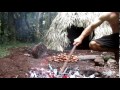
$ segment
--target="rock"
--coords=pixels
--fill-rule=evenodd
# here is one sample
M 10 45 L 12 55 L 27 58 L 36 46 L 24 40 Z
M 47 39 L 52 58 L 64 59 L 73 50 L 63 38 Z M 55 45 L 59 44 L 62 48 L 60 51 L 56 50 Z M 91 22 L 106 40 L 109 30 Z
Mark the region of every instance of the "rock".
M 93 74 L 88 77 L 90 78 L 95 78 L 95 75 Z
M 114 59 L 115 57 L 111 55 L 104 55 L 103 57 L 105 61 L 108 61 L 110 59 Z
M 100 77 L 101 75 L 101 73 L 100 72 L 96 72 L 94 73 L 95 77 Z
M 81 74 L 87 76 L 85 77 L 89 77 L 89 76 L 94 74 L 96 72 L 92 70 L 85 70 L 81 72 Z
M 107 61 L 107 65 L 112 69 L 114 68 L 118 68 L 116 67 L 117 65 L 117 64 L 116 60 L 112 59 L 110 59 Z
M 103 58 L 101 56 L 97 56 L 99 57 L 96 57 L 94 61 L 96 66 L 104 66 L 105 63 Z
M 23 55 L 30 57 L 30 54 L 26 53 Z
M 32 52 L 31 52 L 33 57 L 36 58 L 38 58 L 44 55 L 45 55 L 45 53 L 47 49 L 47 48 L 44 44 L 40 43 L 36 45 L 32 48 Z

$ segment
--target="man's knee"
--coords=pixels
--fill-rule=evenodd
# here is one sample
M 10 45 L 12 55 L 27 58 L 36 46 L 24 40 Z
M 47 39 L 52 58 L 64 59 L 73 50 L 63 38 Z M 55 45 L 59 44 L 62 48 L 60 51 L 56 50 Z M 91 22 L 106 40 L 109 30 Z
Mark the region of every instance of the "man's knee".
M 94 50 L 98 50 L 99 45 L 94 41 L 91 41 L 89 44 L 90 49 Z

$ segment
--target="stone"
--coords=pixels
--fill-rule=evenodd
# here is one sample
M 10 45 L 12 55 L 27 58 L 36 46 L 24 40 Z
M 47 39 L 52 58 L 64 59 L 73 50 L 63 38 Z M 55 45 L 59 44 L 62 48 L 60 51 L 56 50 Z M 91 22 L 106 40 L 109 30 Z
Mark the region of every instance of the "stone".
M 30 54 L 26 53 L 23 55 L 30 57 Z
M 104 66 L 105 63 L 103 57 L 99 56 L 97 57 L 96 57 L 94 61 L 96 66 Z
M 31 53 L 34 58 L 38 58 L 47 54 L 46 53 L 47 48 L 44 44 L 40 43 L 36 45 L 32 48 L 32 52 Z
M 116 68 L 117 63 L 115 59 L 110 59 L 107 61 L 107 65 L 111 68 Z
M 105 61 L 108 61 L 110 59 L 114 59 L 115 57 L 116 56 L 108 55 L 104 55 L 103 57 Z

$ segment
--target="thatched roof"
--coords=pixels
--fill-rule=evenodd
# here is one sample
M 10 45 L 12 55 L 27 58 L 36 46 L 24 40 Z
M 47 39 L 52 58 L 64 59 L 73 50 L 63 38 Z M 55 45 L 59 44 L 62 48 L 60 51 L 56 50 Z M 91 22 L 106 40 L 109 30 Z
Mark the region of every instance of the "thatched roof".
M 73 25 L 77 27 L 81 27 L 85 28 L 98 17 L 103 13 L 101 12 L 59 12 L 58 14 L 53 21 L 47 33 L 46 32 L 45 41 L 46 46 L 50 49 L 61 51 L 63 51 L 65 47 L 67 47 L 69 44 L 69 40 L 67 36 L 68 32 L 67 34 L 67 28 L 69 28 Z M 103 35 L 107 35 L 112 33 L 112 30 L 108 22 L 104 22 L 104 23 L 97 28 L 96 28 L 95 32 L 95 36 L 94 38 L 96 39 L 103 36 Z

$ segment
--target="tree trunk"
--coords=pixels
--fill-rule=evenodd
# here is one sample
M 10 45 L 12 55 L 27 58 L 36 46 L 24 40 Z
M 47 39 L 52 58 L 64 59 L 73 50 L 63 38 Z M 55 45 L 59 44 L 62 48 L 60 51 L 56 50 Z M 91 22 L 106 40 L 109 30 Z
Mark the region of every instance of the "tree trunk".
M 10 41 L 16 41 L 15 33 L 15 29 L 14 18 L 14 12 L 9 12 L 8 15 L 8 25 L 9 37 L 8 37 Z
M 5 12 L 1 12 L 1 30 L 0 39 L 0 43 L 4 44 L 2 43 L 7 42 L 7 35 L 8 37 L 7 28 L 7 23 L 6 25 L 7 19 L 6 20 L 7 13 Z

